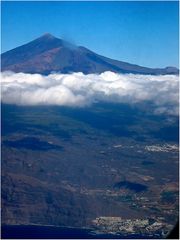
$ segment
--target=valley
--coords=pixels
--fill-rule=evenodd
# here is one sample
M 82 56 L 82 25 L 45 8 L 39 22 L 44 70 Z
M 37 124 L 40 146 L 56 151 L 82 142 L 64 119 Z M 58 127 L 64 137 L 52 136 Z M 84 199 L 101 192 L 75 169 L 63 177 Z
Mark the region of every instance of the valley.
M 147 221 L 159 219 L 160 225 L 158 236 L 166 233 L 174 226 L 178 217 L 178 138 L 178 122 L 175 116 L 150 115 L 143 113 L 143 118 L 139 109 L 125 104 L 100 103 L 85 109 L 83 108 L 78 109 L 63 107 L 42 106 L 34 107 L 8 105 L 2 104 L 2 224 L 8 225 L 29 225 L 33 224 L 61 226 L 96 228 L 93 222 L 97 219 L 102 217 L 119 218 L 129 221 Z M 152 234 L 159 228 L 153 228 L 148 224 L 146 234 Z M 104 230 L 99 224 L 98 231 L 108 233 L 117 230 Z M 163 135 L 163 130 L 171 133 L 167 136 Z M 124 235 L 132 233 L 127 228 Z

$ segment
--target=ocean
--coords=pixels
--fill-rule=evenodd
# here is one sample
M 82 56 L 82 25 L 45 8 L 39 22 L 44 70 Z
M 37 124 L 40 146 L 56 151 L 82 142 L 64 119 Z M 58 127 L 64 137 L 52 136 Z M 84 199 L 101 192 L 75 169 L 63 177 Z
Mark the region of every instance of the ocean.
M 110 234 L 98 234 L 89 229 L 63 227 L 45 226 L 31 225 L 3 225 L 1 228 L 1 238 L 4 239 L 126 239 L 131 238 L 137 239 L 142 238 L 140 239 L 147 238 L 153 238 L 151 237 L 145 236 L 141 236 L 137 234 L 132 234 L 134 235 L 129 236 Z

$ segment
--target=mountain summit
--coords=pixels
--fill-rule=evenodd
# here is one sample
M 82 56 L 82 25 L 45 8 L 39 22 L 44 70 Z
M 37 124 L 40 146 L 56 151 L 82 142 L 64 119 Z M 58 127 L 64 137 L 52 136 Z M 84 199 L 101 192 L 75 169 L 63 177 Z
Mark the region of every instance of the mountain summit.
M 161 69 L 156 67 L 156 69 L 144 67 L 116 60 L 111 59 L 97 54 L 84 47 L 79 47 L 61 39 L 55 37 L 49 33 L 45 33 L 45 34 L 38 38 L 26 44 L 6 52 L 1 55 L 1 70 L 4 71 L 10 70 L 16 72 L 37 73 L 44 74 L 48 74 L 54 71 L 63 73 L 78 72 L 83 72 L 84 74 L 97 73 L 101 73 L 105 71 L 111 71 L 119 73 L 149 74 L 157 75 L 158 74 L 178 74 L 178 69 L 174 67 L 169 67 Z

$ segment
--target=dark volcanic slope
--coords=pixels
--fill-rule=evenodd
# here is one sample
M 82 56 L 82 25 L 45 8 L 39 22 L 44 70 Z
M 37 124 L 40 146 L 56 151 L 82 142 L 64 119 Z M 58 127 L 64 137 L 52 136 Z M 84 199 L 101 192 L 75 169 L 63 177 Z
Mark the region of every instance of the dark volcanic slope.
M 105 71 L 111 71 L 121 73 L 153 74 L 178 74 L 178 69 L 173 67 L 169 67 L 162 69 L 153 69 L 127 63 L 115 60 L 110 59 L 99 55 L 83 47 L 77 47 L 67 42 L 62 40 L 55 37 L 50 34 L 46 34 L 41 37 L 24 45 L 4 53 L 1 56 L 1 67 L 2 71 L 10 70 L 16 72 L 39 73 L 44 74 L 48 74 L 53 71 L 59 71 L 63 73 L 76 72 L 82 72 L 86 74 L 93 73 L 101 73 Z

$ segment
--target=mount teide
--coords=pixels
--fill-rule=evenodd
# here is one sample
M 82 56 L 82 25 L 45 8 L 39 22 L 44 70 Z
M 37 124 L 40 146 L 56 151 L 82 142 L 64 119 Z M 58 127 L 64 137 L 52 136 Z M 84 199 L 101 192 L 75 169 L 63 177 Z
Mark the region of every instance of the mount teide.
M 124 62 L 111 59 L 97 54 L 81 46 L 77 47 L 63 40 L 57 38 L 48 33 L 26 44 L 6 52 L 1 55 L 1 71 L 8 71 L 32 73 L 48 74 L 54 71 L 63 73 L 78 72 L 83 72 L 84 74 L 97 73 L 101 73 L 105 71 L 111 71 L 119 73 L 149 74 L 157 75 L 160 74 L 178 74 L 179 70 L 174 67 L 167 67 L 162 69 L 158 68 L 154 69 L 131 64 Z

